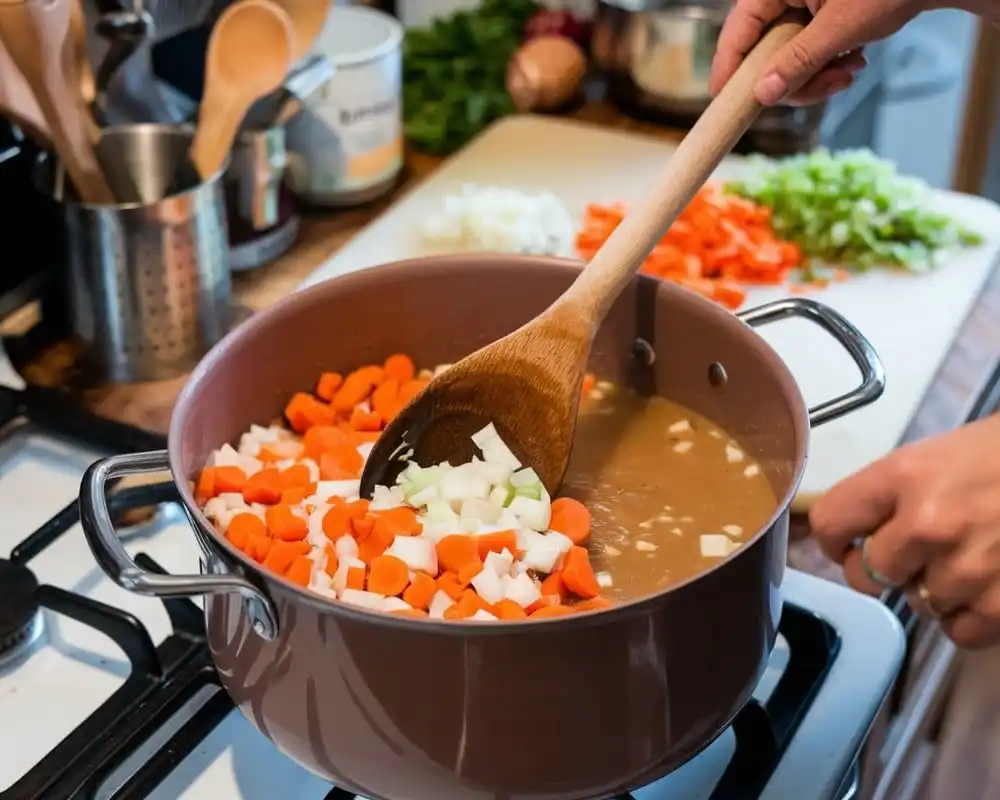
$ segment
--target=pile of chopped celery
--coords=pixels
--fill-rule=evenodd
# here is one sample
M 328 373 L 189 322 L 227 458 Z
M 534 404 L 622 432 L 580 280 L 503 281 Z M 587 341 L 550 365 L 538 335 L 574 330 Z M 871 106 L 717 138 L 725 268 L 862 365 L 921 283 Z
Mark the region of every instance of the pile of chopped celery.
M 812 261 L 862 272 L 880 264 L 918 272 L 933 266 L 935 253 L 943 248 L 981 244 L 982 238 L 945 216 L 930 209 L 930 188 L 922 181 L 897 174 L 894 164 L 879 158 L 868 150 L 847 150 L 833 153 L 823 148 L 810 154 L 773 161 L 758 157 L 751 158 L 744 178 L 728 183 L 725 190 L 772 208 L 774 230 L 783 238 L 795 242 Z M 803 278 L 821 277 L 822 266 L 814 264 L 806 269 Z

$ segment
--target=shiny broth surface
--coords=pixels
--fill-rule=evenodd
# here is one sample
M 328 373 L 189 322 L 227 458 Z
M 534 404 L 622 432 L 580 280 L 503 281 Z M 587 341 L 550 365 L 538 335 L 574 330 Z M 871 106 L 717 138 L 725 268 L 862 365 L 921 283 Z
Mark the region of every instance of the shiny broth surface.
M 625 600 L 655 593 L 704 571 L 753 537 L 775 510 L 778 500 L 763 471 L 728 433 L 702 415 L 662 398 L 646 398 L 602 384 L 583 401 L 571 462 L 560 494 L 583 500 L 593 513 L 592 560 L 609 598 Z

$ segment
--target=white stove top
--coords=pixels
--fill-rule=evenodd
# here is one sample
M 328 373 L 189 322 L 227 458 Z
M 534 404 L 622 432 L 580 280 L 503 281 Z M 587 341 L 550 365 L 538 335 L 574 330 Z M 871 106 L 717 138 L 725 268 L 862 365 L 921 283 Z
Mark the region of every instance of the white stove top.
M 835 585 L 792 571 L 786 575 L 785 598 L 826 618 L 842 636 L 842 646 L 831 671 L 761 800 L 833 800 L 867 730 L 901 663 L 904 646 L 900 626 L 884 606 Z M 84 625 L 44 611 L 42 630 L 34 645 L 17 658 L 0 661 L 0 795 L 121 686 L 129 672 L 129 662 L 113 642 Z M 151 796 L 159 800 L 236 798 L 322 800 L 332 787 L 293 763 L 234 711 L 169 776 Z M 77 496 L 82 472 L 98 454 L 87 452 L 27 428 L 0 439 L 0 558 Z M 172 630 L 161 601 L 134 595 L 114 585 L 95 563 L 78 524 L 29 563 L 38 580 L 131 612 L 145 625 L 156 644 Z M 704 753 L 662 781 L 633 793 L 637 800 L 707 800 L 735 750 L 735 735 L 728 730 Z M 133 530 L 124 539 L 131 552 L 143 551 L 172 573 L 198 570 L 198 550 L 178 508 L 167 507 L 157 519 Z M 774 653 L 770 667 L 756 694 L 766 700 L 789 655 L 782 641 Z M 126 765 L 97 797 L 108 798 L 145 757 L 140 752 L 135 764 Z M 152 741 L 143 752 L 154 752 L 158 744 Z

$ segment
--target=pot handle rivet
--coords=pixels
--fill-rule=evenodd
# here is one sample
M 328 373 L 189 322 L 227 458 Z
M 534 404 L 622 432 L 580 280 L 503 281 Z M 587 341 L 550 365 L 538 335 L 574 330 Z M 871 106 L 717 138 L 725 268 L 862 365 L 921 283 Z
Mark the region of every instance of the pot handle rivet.
M 121 543 L 109 510 L 106 489 L 110 481 L 126 476 L 161 471 L 170 468 L 167 450 L 113 456 L 97 461 L 88 468 L 82 480 L 79 505 L 81 524 L 91 550 L 102 569 L 119 586 L 135 593 L 163 597 L 183 597 L 235 593 L 242 595 L 253 629 L 263 638 L 274 641 L 278 632 L 277 616 L 272 603 L 260 590 L 248 581 L 234 574 L 168 575 L 143 570 L 129 554 Z
M 797 317 L 817 324 L 832 336 L 849 354 L 861 372 L 862 378 L 860 385 L 851 391 L 809 409 L 809 420 L 812 428 L 845 415 L 870 404 L 879 398 L 884 391 L 886 378 L 883 364 L 874 348 L 859 330 L 838 312 L 828 306 L 807 298 L 786 298 L 737 313 L 738 318 L 753 328 L 785 319 Z

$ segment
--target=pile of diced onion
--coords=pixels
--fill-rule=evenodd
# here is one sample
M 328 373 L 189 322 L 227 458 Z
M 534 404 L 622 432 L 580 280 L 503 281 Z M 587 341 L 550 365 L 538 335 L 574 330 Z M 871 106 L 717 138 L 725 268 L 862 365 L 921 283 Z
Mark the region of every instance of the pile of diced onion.
M 590 522 L 585 506 L 569 499 L 554 501 L 558 516 L 560 503 L 575 503 L 576 522 L 572 537 L 554 528 L 553 503 L 535 471 L 522 465 L 491 424 L 472 437 L 482 456 L 466 464 L 408 465 L 392 487 L 378 486 L 371 501 L 359 499 L 360 470 L 353 463 L 348 478 L 341 472 L 348 461 L 338 436 L 356 435 L 298 395 L 285 411 L 295 428 L 251 426 L 235 448 L 227 444 L 214 452 L 195 490 L 206 516 L 230 542 L 265 567 L 325 597 L 351 605 L 406 616 L 453 620 L 488 621 L 553 617 L 612 606 L 600 592 L 611 585 L 610 574 L 593 572 L 584 542 L 590 529 L 579 525 L 581 513 Z M 371 449 L 374 434 L 347 440 L 364 461 Z M 330 441 L 337 458 L 315 457 L 316 442 Z M 374 414 L 366 399 L 359 404 L 363 416 Z

